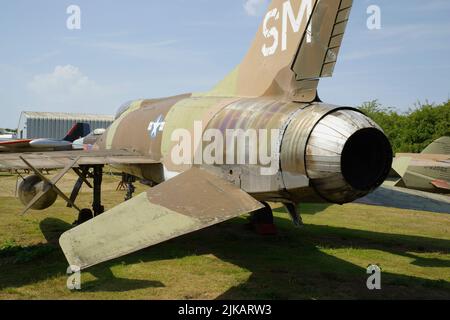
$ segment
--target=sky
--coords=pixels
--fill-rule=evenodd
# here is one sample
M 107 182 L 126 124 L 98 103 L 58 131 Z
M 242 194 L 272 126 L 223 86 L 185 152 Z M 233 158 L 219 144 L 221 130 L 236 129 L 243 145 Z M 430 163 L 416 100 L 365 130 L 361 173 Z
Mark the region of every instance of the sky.
M 16 127 L 21 111 L 53 111 L 104 114 L 114 114 L 121 104 L 132 99 L 161 97 L 190 92 L 200 92 L 208 90 L 231 71 L 245 55 L 266 11 L 268 0 L 115 0 L 38 0 L 2 0 L 0 8 L 0 127 Z M 354 0 L 354 5 L 334 76 L 320 81 L 319 94 L 322 100 L 329 103 L 351 106 L 356 106 L 366 101 L 377 99 L 384 105 L 403 112 L 413 107 L 418 101 L 440 103 L 450 98 L 450 0 Z M 67 29 L 67 7 L 77 5 L 81 10 L 81 29 Z M 381 29 L 368 30 L 367 21 L 371 15 L 366 12 L 370 4 L 380 7 Z

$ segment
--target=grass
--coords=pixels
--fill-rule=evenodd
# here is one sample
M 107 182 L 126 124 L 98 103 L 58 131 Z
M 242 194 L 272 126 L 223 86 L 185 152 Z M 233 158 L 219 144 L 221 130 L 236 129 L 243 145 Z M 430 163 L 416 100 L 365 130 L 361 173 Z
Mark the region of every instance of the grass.
M 300 229 L 294 228 L 283 209 L 276 209 L 276 223 L 280 234 L 272 237 L 262 237 L 245 230 L 246 217 L 238 218 L 214 227 L 167 242 L 89 269 L 82 274 L 82 292 L 71 292 L 66 289 L 66 275 L 67 263 L 57 243 L 59 235 L 70 228 L 70 224 L 75 218 L 74 211 L 66 208 L 60 200 L 48 211 L 34 212 L 24 217 L 18 216 L 22 207 L 6 188 L 15 185 L 15 177 L 3 176 L 0 197 L 0 299 L 331 299 L 450 299 L 450 215 L 359 205 L 332 206 L 313 204 L 300 205 L 306 225 Z M 366 287 L 366 267 L 371 264 L 378 264 L 383 270 L 381 291 L 369 291 Z M 124 193 L 114 191 L 117 181 L 107 177 L 103 203 L 109 208 L 121 201 Z M 90 194 L 81 193 L 79 205 L 89 207 Z M 60 185 L 68 192 L 74 178 L 70 176 Z

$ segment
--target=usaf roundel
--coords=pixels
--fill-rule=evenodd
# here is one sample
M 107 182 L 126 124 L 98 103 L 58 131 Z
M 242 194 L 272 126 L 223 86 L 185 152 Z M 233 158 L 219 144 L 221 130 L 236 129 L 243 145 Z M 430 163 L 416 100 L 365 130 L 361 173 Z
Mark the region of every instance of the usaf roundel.
M 156 120 L 149 123 L 148 129 L 149 135 L 151 139 L 155 139 L 158 135 L 158 134 L 164 130 L 164 127 L 165 123 L 163 115 L 160 115 Z

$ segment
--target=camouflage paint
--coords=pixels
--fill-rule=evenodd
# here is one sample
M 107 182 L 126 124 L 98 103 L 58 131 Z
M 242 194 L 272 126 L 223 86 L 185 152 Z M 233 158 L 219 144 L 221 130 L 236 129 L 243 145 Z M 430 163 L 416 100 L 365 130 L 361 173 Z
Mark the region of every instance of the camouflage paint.
M 262 205 L 237 187 L 203 170 L 192 168 L 178 177 L 147 191 L 84 224 L 65 233 L 60 240 L 60 244 L 70 264 L 77 266 L 82 269 L 147 247 L 224 221 L 242 214 L 260 209 Z M 175 198 L 170 195 L 176 188 L 179 195 Z M 90 245 L 96 243 L 95 247 Z
M 214 89 L 204 94 L 186 95 L 162 99 L 134 101 L 96 144 L 97 153 L 104 152 L 103 164 L 117 165 L 125 171 L 159 183 L 170 174 L 172 178 L 125 203 L 64 234 L 60 242 L 68 261 L 83 268 L 123 255 L 178 236 L 210 226 L 262 207 L 261 203 L 255 200 L 294 203 L 320 198 L 339 203 L 370 192 L 381 183 L 382 174 L 367 187 L 360 190 L 353 186 L 359 181 L 348 182 L 349 190 L 337 190 L 326 183 L 328 175 L 334 169 L 338 179 L 330 179 L 333 183 L 348 179 L 339 170 L 348 166 L 340 163 L 343 156 L 364 164 L 368 159 L 358 148 L 366 150 L 356 143 L 354 152 L 345 152 L 351 139 L 363 129 L 369 129 L 382 136 L 383 144 L 386 139 L 369 119 L 354 110 L 321 103 L 317 94 L 319 79 L 332 74 L 352 5 L 352 0 L 273 0 L 250 49 L 239 66 Z M 194 121 L 201 121 L 203 131 L 209 128 L 225 131 L 229 129 L 278 130 L 280 134 L 275 153 L 278 158 L 276 174 L 268 176 L 260 175 L 260 165 L 217 165 L 181 166 L 172 164 L 171 151 L 175 143 L 171 141 L 173 131 L 183 129 L 193 133 Z M 328 144 L 334 137 L 336 143 L 333 156 L 323 156 L 317 146 L 322 140 Z M 326 123 L 331 117 L 341 124 L 336 130 L 327 127 Z M 390 147 L 371 150 L 381 151 L 383 157 L 389 157 Z M 205 147 L 204 143 L 192 146 L 194 154 Z M 123 152 L 123 157 L 107 158 L 107 154 Z M 324 182 L 325 189 L 314 184 L 314 179 Z M 101 158 L 98 153 L 90 161 Z M 330 198 L 324 191 L 330 190 Z M 365 170 L 365 166 L 355 166 Z
M 131 102 L 129 107 L 119 118 L 114 121 L 105 134 L 105 149 L 109 150 L 113 148 L 113 141 L 116 135 L 117 128 L 119 127 L 123 119 L 127 117 L 127 115 L 139 109 L 141 105 L 142 101 L 143 100 L 137 100 L 139 101 L 135 101 Z M 100 144 L 103 141 L 99 141 Z
M 450 193 L 450 151 L 450 138 L 444 137 L 432 143 L 420 154 L 397 154 L 393 164 L 393 168 L 400 179 L 396 182 L 395 186 L 411 189 L 436 193 L 446 194 Z M 444 152 L 441 154 L 434 154 L 430 152 Z

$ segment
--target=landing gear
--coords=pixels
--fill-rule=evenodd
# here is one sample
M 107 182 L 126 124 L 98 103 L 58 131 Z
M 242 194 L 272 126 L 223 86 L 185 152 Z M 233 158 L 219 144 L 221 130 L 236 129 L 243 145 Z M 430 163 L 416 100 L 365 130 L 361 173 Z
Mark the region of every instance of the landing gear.
M 74 225 L 79 225 L 84 223 L 88 221 L 93 218 L 93 214 L 92 210 L 88 209 L 82 209 L 79 213 L 77 221 L 74 222 Z
M 264 208 L 260 209 L 252 214 L 249 219 L 249 224 L 247 225 L 261 235 L 277 235 L 277 230 L 274 224 L 274 218 L 272 210 L 270 206 L 266 202 L 262 202 Z M 297 206 L 296 204 L 291 202 L 283 203 L 293 222 L 296 227 L 303 227 L 303 222 Z
M 93 175 L 94 184 L 93 189 L 93 202 L 92 207 L 94 215 L 95 216 L 97 216 L 103 213 L 104 213 L 104 206 L 102 206 L 101 201 L 101 189 L 103 174 L 103 165 L 96 165 L 98 166 L 94 166 Z
M 103 176 L 103 165 L 97 165 L 90 167 L 84 167 L 80 169 L 73 169 L 79 175 L 79 179 L 76 183 L 72 192 L 71 199 L 74 202 L 78 195 L 81 188 L 83 182 L 93 189 L 93 196 L 92 209 L 83 209 L 79 211 L 78 219 L 74 223 L 74 225 L 79 225 L 103 213 L 104 213 L 104 207 L 101 202 L 101 188 Z M 87 179 L 88 177 L 93 179 L 93 185 L 91 185 Z
M 300 214 L 299 213 L 297 205 L 296 205 L 293 203 L 284 203 L 284 205 L 290 215 L 293 222 L 296 227 L 301 227 L 303 226 L 303 222 Z
M 252 214 L 250 218 L 250 225 L 258 234 L 263 235 L 277 235 L 277 230 L 274 224 L 274 219 L 272 209 L 267 203 L 263 202 L 264 208 L 260 209 Z
M 126 201 L 131 200 L 136 189 L 133 183 L 137 182 L 136 181 L 136 177 L 125 173 L 123 173 L 122 178 L 122 182 L 126 187 L 127 192 L 124 200 Z

